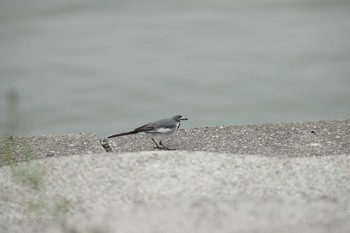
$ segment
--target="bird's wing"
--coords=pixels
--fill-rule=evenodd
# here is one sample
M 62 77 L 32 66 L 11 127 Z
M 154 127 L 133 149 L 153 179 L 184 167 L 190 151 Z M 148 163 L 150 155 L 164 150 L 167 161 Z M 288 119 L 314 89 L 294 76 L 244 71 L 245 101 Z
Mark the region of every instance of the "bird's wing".
M 151 131 L 155 129 L 155 126 L 153 122 L 146 124 L 135 129 L 134 131 L 139 132 L 144 132 Z

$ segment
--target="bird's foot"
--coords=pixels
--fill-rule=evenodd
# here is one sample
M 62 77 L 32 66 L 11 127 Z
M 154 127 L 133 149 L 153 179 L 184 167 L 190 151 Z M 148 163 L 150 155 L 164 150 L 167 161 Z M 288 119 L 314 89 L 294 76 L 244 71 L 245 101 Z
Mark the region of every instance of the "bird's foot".
M 155 144 L 157 146 L 153 148 L 155 149 L 164 150 L 177 150 L 175 149 L 171 149 L 163 145 L 161 141 L 159 141 L 159 146 L 157 143 L 153 138 L 151 138 Z
M 175 149 L 169 148 L 165 146 L 159 147 L 160 146 L 156 147 L 152 147 L 155 149 L 164 150 L 177 150 Z

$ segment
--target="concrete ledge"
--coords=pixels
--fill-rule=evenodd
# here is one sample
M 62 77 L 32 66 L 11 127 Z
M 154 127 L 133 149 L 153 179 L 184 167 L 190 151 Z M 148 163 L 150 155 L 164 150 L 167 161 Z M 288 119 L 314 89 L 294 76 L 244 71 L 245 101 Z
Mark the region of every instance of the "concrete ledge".
M 178 133 L 172 138 L 163 142 L 171 148 L 175 148 L 179 150 L 194 151 L 202 151 L 222 153 L 241 154 L 255 154 L 267 156 L 283 156 L 294 157 L 350 154 L 350 120 L 336 120 L 334 121 L 323 121 L 291 123 L 279 123 L 255 125 L 212 127 L 192 129 L 180 129 Z M 0 156 L 0 166 L 15 162 L 26 161 L 33 159 L 91 153 L 104 153 L 105 150 L 94 133 L 82 133 L 80 134 L 56 135 L 24 137 L 0 137 L 0 153 L 7 156 Z M 120 137 L 103 141 L 106 147 L 111 151 L 121 153 L 153 150 L 153 143 L 149 137 L 144 135 L 129 135 L 131 136 Z
M 0 166 L 11 164 L 13 163 L 35 159 L 40 159 L 52 157 L 72 155 L 92 153 L 105 153 L 105 151 L 95 134 L 91 133 L 83 133 L 79 134 L 55 135 L 23 137 L 0 137 Z
M 294 157 L 350 154 L 350 120 L 337 120 L 333 121 L 322 121 L 308 122 L 286 123 L 275 123 L 256 125 L 233 126 L 219 127 L 210 127 L 204 128 L 179 130 L 175 137 L 164 141 L 164 144 L 171 148 L 177 148 L 178 150 L 195 151 L 203 151 L 236 154 L 254 154 L 268 156 L 283 156 Z M 113 152 L 125 152 L 153 150 L 154 145 L 150 138 L 146 135 L 131 135 L 129 136 L 115 138 L 108 140 Z
M 0 232 L 173 232 L 346 232 L 350 229 L 350 134 L 350 120 L 330 121 L 221 127 L 181 130 L 176 137 L 164 142 L 169 147 L 179 148 L 179 151 L 154 151 L 152 141 L 147 137 L 137 135 L 105 141 L 115 153 L 106 153 L 101 144 L 94 134 L 22 137 L 0 137 L 1 166 L 0 171 Z
M 162 152 L 118 153 L 80 155 L 33 161 L 13 167 L 6 166 L 0 169 L 0 220 L 1 232 L 150 232 L 300 232 L 347 232 L 350 228 L 350 169 L 350 155 L 292 158 L 265 157 L 252 155 L 239 155 L 196 152 Z

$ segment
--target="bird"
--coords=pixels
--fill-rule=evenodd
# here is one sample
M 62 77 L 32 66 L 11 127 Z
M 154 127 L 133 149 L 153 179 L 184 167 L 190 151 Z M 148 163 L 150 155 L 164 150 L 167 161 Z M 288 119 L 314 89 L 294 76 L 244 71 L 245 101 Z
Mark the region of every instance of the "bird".
M 114 134 L 107 136 L 108 139 L 116 137 L 130 135 L 134 134 L 143 133 L 150 135 L 152 140 L 155 144 L 156 145 L 155 149 L 168 150 L 174 150 L 167 147 L 162 144 L 162 141 L 167 138 L 173 135 L 179 128 L 181 124 L 181 121 L 188 120 L 188 118 L 184 118 L 184 117 L 180 115 L 176 115 L 171 118 L 168 118 L 155 121 L 138 127 L 131 131 L 122 133 Z M 159 140 L 159 146 L 157 143 L 155 139 Z

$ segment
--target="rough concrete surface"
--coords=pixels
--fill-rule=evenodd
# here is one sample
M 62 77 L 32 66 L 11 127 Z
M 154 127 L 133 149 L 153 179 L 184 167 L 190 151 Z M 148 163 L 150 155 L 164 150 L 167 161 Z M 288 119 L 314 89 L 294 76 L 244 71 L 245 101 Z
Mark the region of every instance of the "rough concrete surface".
M 0 171 L 1 182 L 0 207 L 0 223 L 2 232 L 29 232 L 28 226 L 32 226 L 32 232 L 50 232 L 53 228 L 60 232 L 87 232 L 92 229 L 103 229 L 107 232 L 169 232 L 327 232 L 347 232 L 350 228 L 350 181 L 350 155 L 316 157 L 290 158 L 265 157 L 252 155 L 237 155 L 178 151 L 180 152 L 146 152 L 123 154 L 92 154 L 33 161 L 13 168 L 4 166 Z M 40 181 L 42 185 L 36 186 L 23 182 L 23 178 L 17 176 L 18 170 L 24 169 L 28 177 L 33 177 L 32 171 L 41 169 L 45 170 Z
M 171 148 L 190 151 L 204 151 L 235 154 L 256 154 L 268 156 L 279 156 L 298 157 L 302 156 L 350 154 L 350 120 L 338 120 L 336 121 L 323 121 L 309 122 L 287 123 L 273 123 L 257 125 L 252 125 L 217 127 L 210 127 L 204 128 L 179 130 L 175 137 L 164 141 L 164 144 Z M 153 150 L 154 144 L 148 135 L 131 135 L 110 139 L 108 140 L 113 152 L 125 152 Z
M 350 121 L 320 121 L 314 122 L 221 127 L 181 130 L 177 136 L 164 142 L 167 146 L 181 149 L 176 151 L 163 151 L 153 150 L 152 140 L 140 135 L 107 140 L 115 153 L 86 154 L 92 147 L 101 150 L 101 146 L 94 135 L 90 134 L 89 139 L 85 145 L 78 135 L 68 137 L 68 142 L 64 142 L 61 135 L 56 138 L 37 140 L 33 137 L 21 140 L 22 148 L 42 148 L 37 150 L 42 157 L 57 144 L 68 148 L 72 144 L 81 145 L 82 155 L 66 156 L 57 156 L 0 167 L 0 232 L 153 232 L 315 232 L 350 232 L 350 160 L 349 145 Z M 45 142 L 49 142 L 49 148 L 45 148 Z M 121 153 L 125 151 L 134 151 L 131 153 Z
M 104 153 L 105 151 L 95 134 L 91 133 L 82 133 L 78 134 L 55 135 L 22 137 L 16 137 L 12 136 L 8 137 L 0 137 L 0 167 L 4 165 L 10 164 L 15 162 L 26 161 L 33 159 L 39 159 L 51 157 L 92 153 Z

